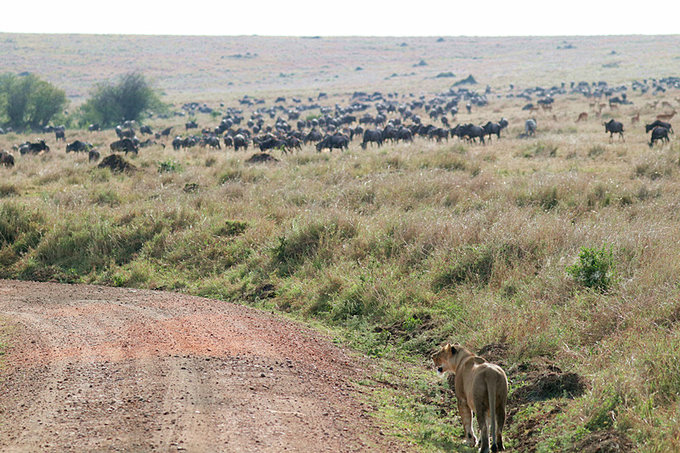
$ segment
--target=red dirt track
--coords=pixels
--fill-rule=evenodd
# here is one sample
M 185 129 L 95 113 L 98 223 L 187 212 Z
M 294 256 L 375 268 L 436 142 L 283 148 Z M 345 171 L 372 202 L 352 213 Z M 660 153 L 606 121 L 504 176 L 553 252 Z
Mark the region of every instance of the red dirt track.
M 241 306 L 173 293 L 100 287 L 0 280 L 0 331 L 7 333 L 9 346 L 0 363 L 0 451 L 22 452 L 45 451 L 175 451 L 212 452 L 306 451 L 321 452 L 360 451 L 398 451 L 404 447 L 382 435 L 369 416 L 370 408 L 360 401 L 351 381 L 369 375 L 368 366 L 329 342 L 327 338 L 299 324 Z

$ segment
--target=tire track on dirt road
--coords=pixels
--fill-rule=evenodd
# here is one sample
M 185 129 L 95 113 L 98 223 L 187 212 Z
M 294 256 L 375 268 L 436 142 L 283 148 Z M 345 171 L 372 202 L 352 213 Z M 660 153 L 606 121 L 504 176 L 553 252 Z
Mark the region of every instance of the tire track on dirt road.
M 233 304 L 170 293 L 113 288 L 0 280 L 0 318 L 12 327 L 11 340 L 0 371 L 0 451 L 286 451 L 340 452 L 345 451 L 401 451 L 404 447 L 382 435 L 369 416 L 371 408 L 358 400 L 351 381 L 371 373 L 366 362 L 357 360 L 315 332 L 299 324 Z

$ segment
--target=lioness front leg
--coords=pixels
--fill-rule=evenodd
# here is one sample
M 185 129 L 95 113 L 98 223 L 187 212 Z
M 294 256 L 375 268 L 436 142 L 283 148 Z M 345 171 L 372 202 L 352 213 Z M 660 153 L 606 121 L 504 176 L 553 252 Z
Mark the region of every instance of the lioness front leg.
M 466 401 L 462 401 L 459 397 L 458 401 L 458 405 L 459 413 L 463 423 L 466 440 L 468 446 L 473 447 L 477 444 L 477 439 L 474 434 L 472 428 L 472 414 L 470 409 L 468 406 Z

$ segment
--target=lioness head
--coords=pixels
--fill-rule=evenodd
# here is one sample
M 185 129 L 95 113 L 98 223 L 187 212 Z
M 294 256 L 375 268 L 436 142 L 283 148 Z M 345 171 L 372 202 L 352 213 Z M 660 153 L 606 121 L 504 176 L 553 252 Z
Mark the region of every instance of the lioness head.
M 457 348 L 460 345 L 452 345 L 448 343 L 440 349 L 437 353 L 433 354 L 432 359 L 436 368 L 438 373 L 443 373 L 446 371 L 450 371 L 455 372 L 455 363 L 453 359 L 458 351 Z

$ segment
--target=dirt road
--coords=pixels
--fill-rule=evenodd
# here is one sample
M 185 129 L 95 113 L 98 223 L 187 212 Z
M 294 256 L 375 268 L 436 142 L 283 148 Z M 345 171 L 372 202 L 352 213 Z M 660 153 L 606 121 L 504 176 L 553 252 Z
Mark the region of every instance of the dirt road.
M 175 451 L 212 452 L 304 451 L 323 452 L 356 451 L 398 451 L 404 448 L 380 433 L 367 413 L 372 409 L 361 402 L 351 381 L 367 374 L 367 365 L 351 356 L 314 331 L 278 317 L 228 303 L 170 293 L 74 285 L 7 281 L 0 280 L 0 327 L 12 337 L 0 370 L 0 451 Z

